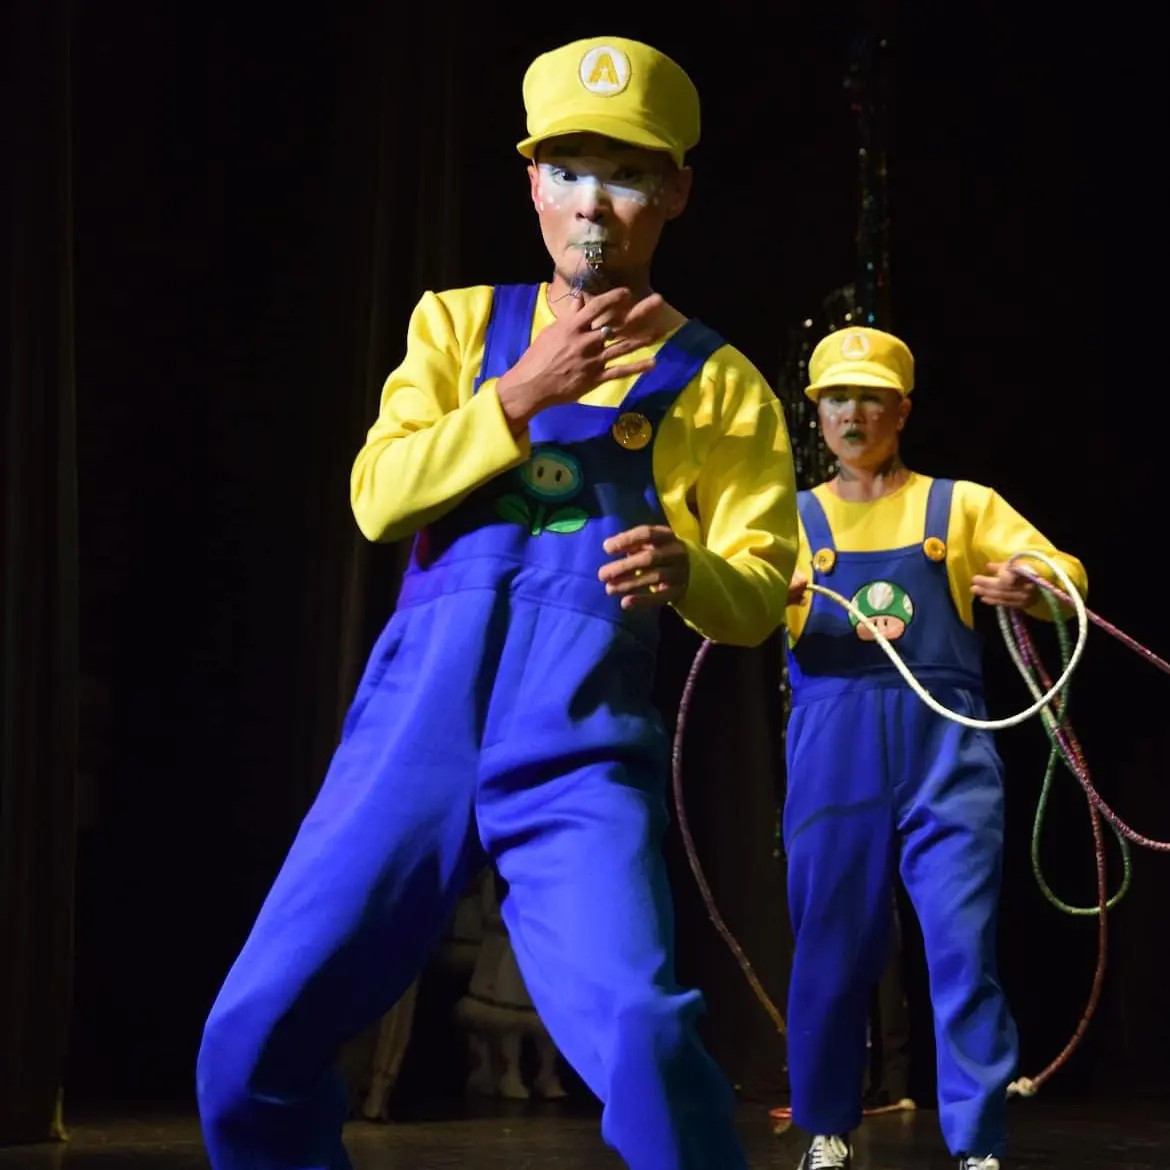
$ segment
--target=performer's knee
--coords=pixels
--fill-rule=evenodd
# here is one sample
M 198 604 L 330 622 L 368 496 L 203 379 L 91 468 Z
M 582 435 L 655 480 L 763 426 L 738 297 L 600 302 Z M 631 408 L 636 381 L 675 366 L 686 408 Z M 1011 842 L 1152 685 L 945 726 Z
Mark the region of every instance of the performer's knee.
M 311 1063 L 310 1048 L 299 1035 L 292 1019 L 285 1020 L 285 1026 L 266 1026 L 261 1012 L 245 1002 L 226 1009 L 215 1006 L 205 1026 L 196 1065 L 196 1096 L 204 1123 L 230 1125 L 236 1115 L 261 1105 L 276 1108 L 300 1104 L 321 1094 L 322 1069 Z
M 216 1002 L 205 1025 L 196 1066 L 196 1089 L 201 1116 L 228 1124 L 235 1114 L 261 1101 L 279 1105 L 305 1096 L 306 1086 L 295 1083 L 302 1063 L 289 1058 L 290 1036 L 282 1037 L 280 1026 L 273 1027 L 257 997 L 245 995 L 230 1003 Z
M 205 1025 L 196 1062 L 196 1096 L 199 1113 L 205 1129 L 216 1131 L 231 1127 L 232 1119 L 246 1108 L 252 1061 L 247 1060 L 242 1049 L 242 1030 L 233 1027 L 217 1006 L 212 1012 Z
M 331 1152 L 338 1142 L 348 1107 L 347 1089 L 342 1078 L 332 1066 L 313 1068 L 288 1056 L 288 1038 L 274 1044 L 274 1029 L 258 1026 L 257 1017 L 240 1004 L 226 1011 L 216 1005 L 205 1027 L 196 1064 L 196 1095 L 201 1125 L 209 1149 L 232 1152 L 231 1166 L 255 1165 L 254 1150 L 283 1151 L 279 1165 L 340 1165 Z
M 703 1010 L 703 999 L 698 991 L 670 994 L 663 993 L 639 998 L 618 1009 L 610 1022 L 609 1059 L 609 1076 L 611 1081 L 665 1073 L 687 1057 L 694 1040 L 694 1023 Z

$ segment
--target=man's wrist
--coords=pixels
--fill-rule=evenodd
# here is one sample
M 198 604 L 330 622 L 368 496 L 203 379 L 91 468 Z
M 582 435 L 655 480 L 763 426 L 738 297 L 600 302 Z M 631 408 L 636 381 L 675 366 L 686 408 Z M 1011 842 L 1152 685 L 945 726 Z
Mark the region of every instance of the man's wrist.
M 530 387 L 523 383 L 512 381 L 506 372 L 496 383 L 496 392 L 502 411 L 512 433 L 516 437 L 522 435 L 537 412 L 534 403 L 534 396 Z

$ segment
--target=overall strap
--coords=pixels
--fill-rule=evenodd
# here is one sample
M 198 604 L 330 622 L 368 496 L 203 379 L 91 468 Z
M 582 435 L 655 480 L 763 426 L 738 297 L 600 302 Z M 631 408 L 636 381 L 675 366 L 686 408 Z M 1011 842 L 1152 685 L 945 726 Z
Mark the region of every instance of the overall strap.
M 491 312 L 486 331 L 484 357 L 472 391 L 476 393 L 484 381 L 499 377 L 512 368 L 529 347 L 536 302 L 541 285 L 497 285 L 493 290 Z
M 826 514 L 820 502 L 811 490 L 799 491 L 797 497 L 799 514 L 809 543 L 810 553 L 814 556 L 824 548 L 836 552 L 832 532 Z
M 665 414 L 679 394 L 702 369 L 711 356 L 726 344 L 725 339 L 715 331 L 696 319 L 691 319 L 661 345 L 655 356 L 655 366 L 638 377 L 618 409 L 631 410 L 636 406 L 653 421 Z
M 931 483 L 926 510 L 924 540 L 935 539 L 946 543 L 949 527 L 954 481 L 949 479 L 936 479 Z

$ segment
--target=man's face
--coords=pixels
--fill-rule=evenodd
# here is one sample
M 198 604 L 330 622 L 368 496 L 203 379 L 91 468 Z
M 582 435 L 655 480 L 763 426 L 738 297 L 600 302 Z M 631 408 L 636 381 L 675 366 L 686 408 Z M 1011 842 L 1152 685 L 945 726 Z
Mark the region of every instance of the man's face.
M 572 135 L 542 143 L 536 163 L 529 167 L 531 195 L 538 214 L 544 241 L 559 275 L 570 284 L 576 279 L 593 291 L 623 282 L 621 273 L 647 268 L 666 222 L 683 213 L 691 185 L 691 170 L 676 168 L 667 154 L 617 143 L 597 135 Z M 603 261 L 599 273 L 592 273 L 585 261 L 585 244 L 601 244 Z
M 910 401 L 894 390 L 868 387 L 841 386 L 825 388 L 817 397 L 818 416 L 827 445 L 843 466 L 864 469 L 875 469 L 886 463 L 898 449 L 899 435 L 910 409 Z

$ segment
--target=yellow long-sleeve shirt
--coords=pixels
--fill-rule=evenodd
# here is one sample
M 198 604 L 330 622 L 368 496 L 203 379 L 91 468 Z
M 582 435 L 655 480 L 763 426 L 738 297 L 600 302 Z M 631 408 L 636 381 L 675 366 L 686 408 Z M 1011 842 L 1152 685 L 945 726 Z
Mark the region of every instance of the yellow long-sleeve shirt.
M 675 607 L 690 627 L 714 641 L 748 646 L 761 644 L 783 623 L 787 589 L 796 557 L 797 519 L 791 448 L 782 410 L 761 373 L 733 346 L 720 347 L 678 397 L 654 436 L 653 475 L 668 523 L 689 551 L 691 580 L 685 596 Z M 513 438 L 492 378 L 472 393 L 481 364 L 492 299 L 490 286 L 424 294 L 411 316 L 405 358 L 384 384 L 379 415 L 353 465 L 350 504 L 361 532 L 373 542 L 405 539 L 455 506 L 473 490 L 524 461 L 530 453 L 528 437 Z M 632 385 L 632 378 L 602 383 L 580 400 L 587 405 L 618 406 Z M 556 320 L 542 284 L 533 323 L 533 337 Z M 657 344 L 621 359 L 632 363 L 657 351 Z
M 973 597 L 970 589 L 973 576 L 985 574 L 988 563 L 1004 563 L 1017 552 L 1036 550 L 1050 557 L 1066 571 L 1084 598 L 1087 594 L 1087 575 L 1081 561 L 1056 549 L 1048 539 L 991 488 L 967 481 L 956 481 L 948 525 L 946 562 L 950 589 L 959 616 L 969 626 L 973 626 Z M 838 497 L 826 483 L 813 490 L 824 509 L 838 552 L 872 552 L 903 547 L 923 541 L 928 494 L 933 479 L 912 472 L 905 483 L 895 491 L 874 501 L 846 501 Z M 801 522 L 796 571 L 807 580 L 813 580 L 808 537 Z M 809 610 L 807 593 L 803 605 L 788 607 L 787 620 L 791 640 L 796 641 L 802 630 Z M 1051 616 L 1043 598 L 1027 612 L 1042 619 Z M 1052 576 L 1040 562 L 1029 562 L 1028 567 L 1047 578 Z

